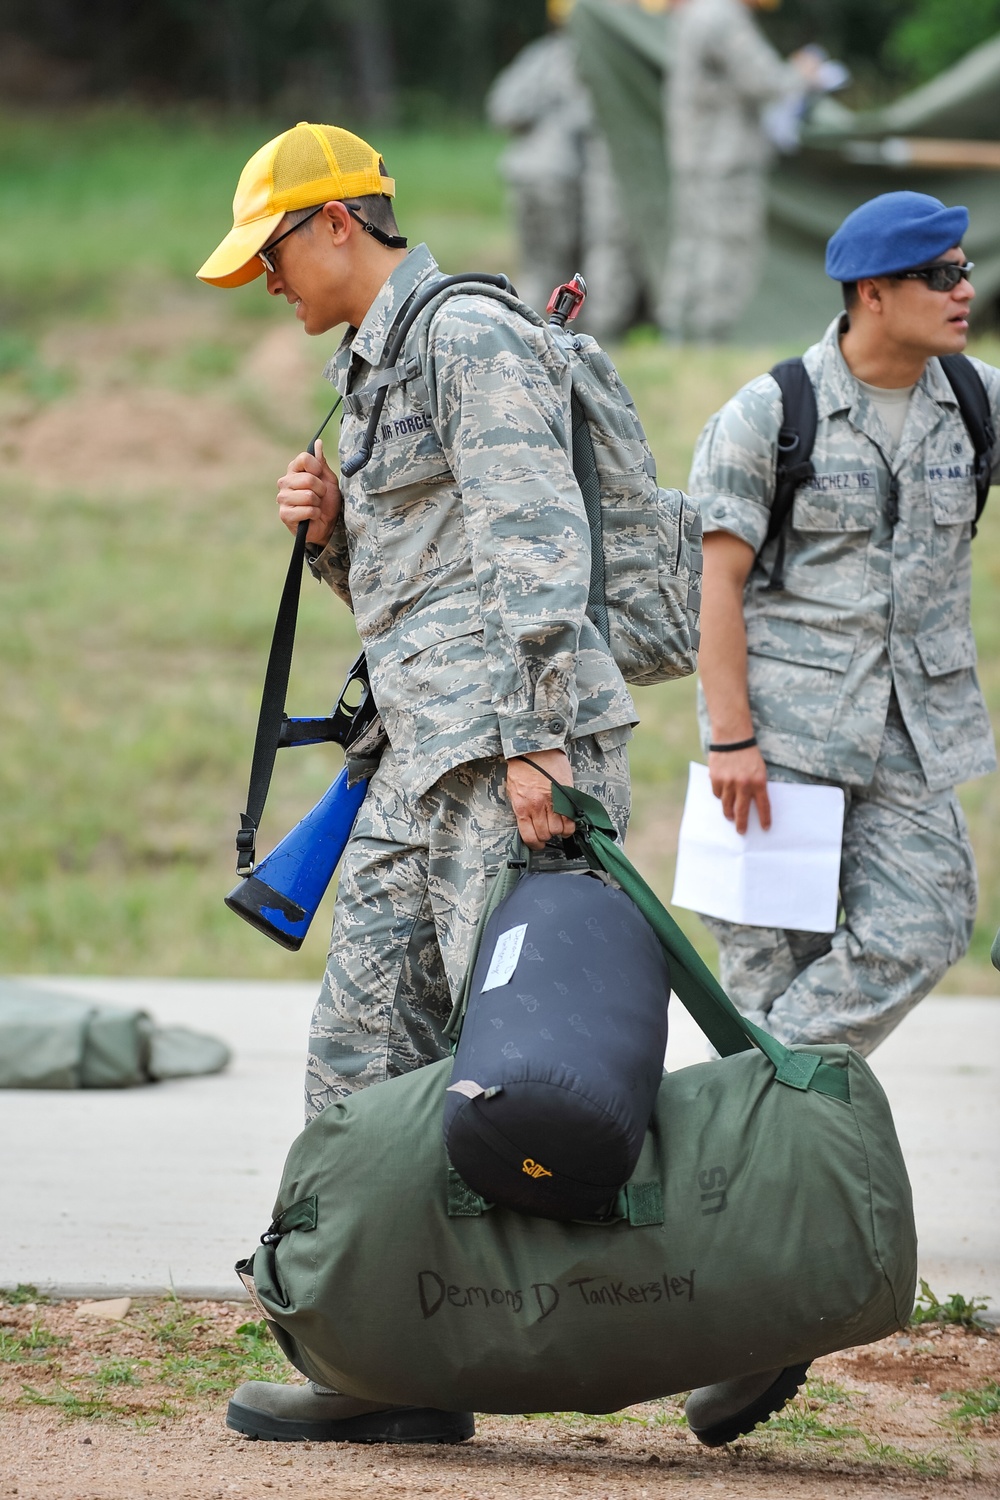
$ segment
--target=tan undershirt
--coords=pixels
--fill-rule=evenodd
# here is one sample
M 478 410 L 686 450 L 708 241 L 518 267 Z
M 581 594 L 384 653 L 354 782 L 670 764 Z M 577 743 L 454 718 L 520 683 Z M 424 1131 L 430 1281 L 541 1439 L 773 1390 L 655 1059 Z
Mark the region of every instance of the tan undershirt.
M 915 387 L 893 388 L 883 388 L 858 380 L 857 384 L 873 402 L 892 439 L 890 453 L 895 452 L 901 437 L 911 396 Z

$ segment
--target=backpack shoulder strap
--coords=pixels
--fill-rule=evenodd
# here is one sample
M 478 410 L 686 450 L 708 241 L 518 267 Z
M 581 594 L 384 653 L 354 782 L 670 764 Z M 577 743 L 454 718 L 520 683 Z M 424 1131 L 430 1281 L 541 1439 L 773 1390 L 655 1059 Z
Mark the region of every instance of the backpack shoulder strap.
M 774 495 L 764 545 L 778 537 L 778 547 L 768 586 L 768 591 L 782 591 L 784 587 L 785 526 L 792 509 L 798 487 L 815 475 L 811 457 L 815 442 L 818 420 L 815 390 L 801 358 L 796 356 L 777 363 L 769 372 L 781 391 L 783 414 L 777 440 L 777 457 Z
M 973 444 L 975 455 L 976 510 L 972 528 L 972 537 L 976 535 L 978 522 L 985 506 L 990 486 L 996 438 L 988 394 L 981 378 L 969 358 L 962 354 L 939 356 L 939 362 L 956 398 L 962 418 Z
M 396 363 L 411 328 L 423 310 L 439 297 L 452 295 L 454 289 L 478 283 L 481 289 L 510 294 L 514 291 L 507 276 L 485 273 L 463 273 L 441 279 L 413 299 L 407 306 L 385 357 L 385 369 L 381 377 L 377 377 L 364 389 L 374 392 L 372 407 L 359 451 L 341 463 L 342 474 L 350 477 L 359 472 L 371 459 L 376 435 L 390 384 L 398 383 L 399 375 Z
M 406 338 L 417 319 L 431 303 L 446 301 L 452 295 L 475 288 L 509 303 L 517 297 L 509 278 L 481 273 L 464 273 L 442 279 L 409 304 L 386 355 L 386 368 L 363 387 L 361 391 L 373 394 L 373 403 L 365 434 L 358 452 L 341 464 L 342 472 L 349 477 L 359 472 L 370 460 L 379 423 L 389 387 L 400 380 L 400 372 L 396 365 Z M 591 573 L 587 612 L 607 644 L 611 641 L 605 585 L 603 531 L 599 476 L 588 424 L 582 405 L 574 392 L 571 401 L 572 456 L 573 469 L 583 497 L 591 541 Z

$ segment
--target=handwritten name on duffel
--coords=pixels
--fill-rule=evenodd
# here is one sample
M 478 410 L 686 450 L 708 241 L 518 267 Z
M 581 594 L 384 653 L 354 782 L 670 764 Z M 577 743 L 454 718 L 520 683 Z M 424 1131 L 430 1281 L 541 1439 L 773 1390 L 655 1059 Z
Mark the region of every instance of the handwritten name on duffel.
M 574 1290 L 589 1307 L 612 1307 L 650 1305 L 662 1301 L 693 1301 L 695 1297 L 695 1268 L 686 1275 L 672 1275 L 665 1272 L 656 1281 L 628 1284 L 610 1274 L 575 1278 L 566 1283 L 562 1293 L 556 1285 L 546 1282 L 533 1283 L 528 1289 L 474 1285 L 464 1286 L 448 1282 L 434 1270 L 421 1270 L 417 1277 L 419 1302 L 425 1320 L 433 1317 L 445 1307 L 483 1311 L 505 1309 L 517 1315 L 526 1308 L 541 1321 L 551 1315 L 559 1305 L 563 1294 L 573 1296 Z

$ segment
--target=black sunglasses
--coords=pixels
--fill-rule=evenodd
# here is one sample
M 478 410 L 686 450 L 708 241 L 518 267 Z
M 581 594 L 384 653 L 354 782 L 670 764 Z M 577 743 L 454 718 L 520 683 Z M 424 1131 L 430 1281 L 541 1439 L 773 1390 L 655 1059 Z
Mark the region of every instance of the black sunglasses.
M 347 211 L 366 231 L 384 245 L 390 248 L 406 248 L 407 242 L 406 237 L 389 235 L 361 216 L 350 203 L 343 204 Z M 321 211 L 325 205 L 320 205 L 311 211 L 304 219 L 282 234 L 258 253 L 258 257 L 271 274 L 277 274 L 272 252 L 281 242 Z
M 273 251 L 280 243 L 309 221 L 322 210 L 323 204 L 312 210 L 308 215 L 282 234 L 263 249 L 258 252 L 258 256 L 269 273 L 276 274 L 276 266 L 273 259 Z
M 942 261 L 914 269 L 894 274 L 892 279 L 917 279 L 924 280 L 930 289 L 939 292 L 953 291 L 963 278 L 970 279 L 970 274 L 974 266 L 973 262 L 958 263 L 947 261 Z

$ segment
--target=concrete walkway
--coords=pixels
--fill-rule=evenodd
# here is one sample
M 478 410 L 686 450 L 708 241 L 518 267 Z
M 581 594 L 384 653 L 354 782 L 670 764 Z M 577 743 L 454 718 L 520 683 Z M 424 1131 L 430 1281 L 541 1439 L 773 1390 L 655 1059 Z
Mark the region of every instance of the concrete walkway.
M 298 984 L 58 978 L 27 981 L 41 988 L 145 1007 L 160 1022 L 187 1025 L 223 1036 L 234 1049 L 234 1062 L 223 1075 L 123 1091 L 0 1091 L 0 1168 L 5 1226 L 0 1242 L 0 1287 L 27 1281 L 49 1292 L 71 1297 L 155 1293 L 172 1285 L 181 1296 L 239 1297 L 233 1262 L 250 1253 L 268 1222 L 286 1150 L 301 1127 L 302 1064 L 315 985 Z M 940 1298 L 954 1292 L 991 1296 L 994 1318 L 1000 1307 L 1000 999 L 930 998 L 873 1055 L 872 1064 L 888 1094 L 913 1182 L 922 1273 Z M 705 1042 L 677 1003 L 672 1008 L 668 1066 L 674 1068 L 705 1060 Z

